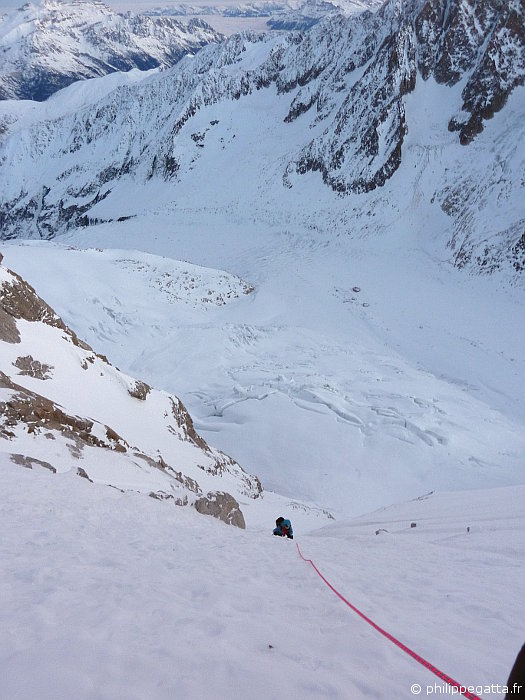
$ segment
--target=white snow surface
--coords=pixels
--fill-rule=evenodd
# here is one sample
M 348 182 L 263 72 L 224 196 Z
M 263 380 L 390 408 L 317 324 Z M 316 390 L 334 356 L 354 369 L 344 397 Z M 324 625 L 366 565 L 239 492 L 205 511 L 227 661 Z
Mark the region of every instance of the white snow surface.
M 314 17 L 316 10 L 321 17 L 336 9 L 348 15 L 375 9 L 381 4 L 380 0 L 331 0 L 327 2 L 320 0 L 265 0 L 242 3 L 231 0 L 224 2 L 211 2 L 200 4 L 186 2 L 178 3 L 173 2 L 168 5 L 163 6 L 150 0 L 138 1 L 129 4 L 139 7 L 147 13 L 154 16 L 163 15 L 183 16 L 192 15 L 199 16 L 220 15 L 239 20 L 245 18 L 277 16 L 291 12 L 308 13 Z M 121 8 L 126 6 L 125 0 L 106 3 L 110 6 Z
M 268 528 L 256 527 L 243 532 L 185 510 L 131 493 L 126 494 L 64 474 L 56 475 L 3 464 L 0 479 L 3 497 L 0 509 L 2 574 L 0 578 L 0 662 L 3 697 L 13 700 L 119 700 L 226 699 L 275 700 L 280 697 L 403 700 L 412 696 L 411 687 L 419 683 L 423 696 L 445 692 L 443 682 L 391 643 L 349 609 L 299 556 L 294 542 L 272 537 Z M 430 496 L 306 534 L 296 527 L 296 542 L 341 595 L 393 635 L 461 684 L 470 685 L 483 699 L 501 698 L 510 667 L 523 640 L 523 579 L 525 491 L 523 487 Z

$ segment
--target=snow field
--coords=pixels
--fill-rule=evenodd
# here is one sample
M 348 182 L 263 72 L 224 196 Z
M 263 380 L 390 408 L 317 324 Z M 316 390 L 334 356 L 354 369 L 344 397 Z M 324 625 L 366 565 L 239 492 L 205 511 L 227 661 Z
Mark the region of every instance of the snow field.
M 408 698 L 413 682 L 425 687 L 440 681 L 372 629 L 342 603 L 298 555 L 294 542 L 271 537 L 274 515 L 269 508 L 267 526 L 240 531 L 186 509 L 66 476 L 4 464 L 0 476 L 4 497 L 0 510 L 2 531 L 1 556 L 3 560 L 0 657 L 4 696 L 14 700 L 47 699 L 118 700 L 208 697 L 221 700 L 235 696 L 257 700 L 265 698 Z M 296 541 L 333 585 L 358 608 L 454 679 L 466 684 L 504 683 L 524 633 L 516 616 L 521 604 L 524 510 L 524 488 L 506 488 L 468 494 L 436 494 L 424 500 L 403 504 L 306 534 L 296 527 Z M 381 526 L 389 533 L 373 534 Z

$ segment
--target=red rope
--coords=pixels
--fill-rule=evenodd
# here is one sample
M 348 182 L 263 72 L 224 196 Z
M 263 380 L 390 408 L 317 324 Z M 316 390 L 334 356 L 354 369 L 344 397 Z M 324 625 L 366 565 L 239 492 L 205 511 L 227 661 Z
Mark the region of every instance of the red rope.
M 312 560 L 305 558 L 296 542 L 297 549 L 300 556 L 305 562 L 310 563 L 319 576 L 334 593 L 349 607 L 375 629 L 410 656 L 415 660 L 448 684 L 457 689 L 463 695 L 470 700 L 482 700 L 480 697 L 469 691 L 466 687 L 461 685 L 449 676 L 438 669 L 433 665 L 408 647 L 374 622 L 346 599 L 325 577 L 319 570 Z

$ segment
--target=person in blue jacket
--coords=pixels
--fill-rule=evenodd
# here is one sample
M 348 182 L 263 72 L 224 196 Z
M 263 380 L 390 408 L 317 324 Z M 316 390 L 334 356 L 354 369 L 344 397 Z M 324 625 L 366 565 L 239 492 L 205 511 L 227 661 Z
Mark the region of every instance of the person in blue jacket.
M 276 521 L 276 527 L 273 531 L 273 535 L 277 536 L 286 537 L 293 540 L 293 529 L 290 520 L 286 519 L 282 517 L 278 517 Z

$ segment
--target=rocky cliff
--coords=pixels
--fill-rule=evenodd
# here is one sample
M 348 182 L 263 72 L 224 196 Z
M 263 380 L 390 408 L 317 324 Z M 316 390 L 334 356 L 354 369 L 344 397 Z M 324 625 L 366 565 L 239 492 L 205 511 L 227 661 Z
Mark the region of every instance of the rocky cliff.
M 212 515 L 238 527 L 244 527 L 244 520 L 237 498 L 258 498 L 263 491 L 257 478 L 249 475 L 230 457 L 212 448 L 196 432 L 190 415 L 179 399 L 123 374 L 76 336 L 22 278 L 2 266 L 0 273 L 0 450 L 4 458 L 28 468 L 45 468 L 54 473 L 70 473 L 124 490 L 135 490 L 178 505 L 193 505 L 200 512 Z

